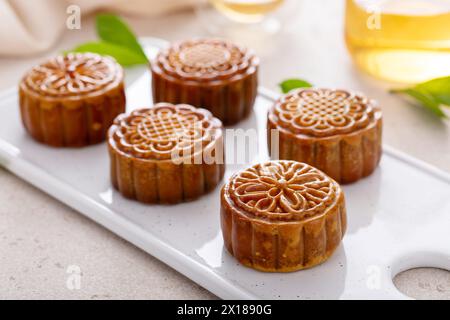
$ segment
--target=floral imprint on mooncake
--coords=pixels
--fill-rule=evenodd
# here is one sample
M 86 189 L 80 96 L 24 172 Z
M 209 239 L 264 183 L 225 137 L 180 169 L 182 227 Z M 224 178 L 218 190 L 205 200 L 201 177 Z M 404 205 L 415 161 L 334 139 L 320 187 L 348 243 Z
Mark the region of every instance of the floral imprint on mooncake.
M 294 92 L 283 97 L 275 106 L 273 112 L 278 118 L 278 125 L 294 133 L 299 134 L 316 137 L 326 137 L 341 134 L 350 133 L 365 128 L 373 122 L 375 110 L 374 102 L 360 95 L 351 93 L 344 90 L 318 89 L 302 89 Z
M 175 105 L 160 103 L 154 107 L 137 110 L 128 115 L 121 115 L 114 121 L 117 127 L 112 136 L 116 143 L 118 149 L 137 158 L 162 160 L 171 159 L 174 155 L 191 154 L 203 149 L 210 143 L 215 142 L 216 136 L 221 128 L 221 123 L 212 117 L 208 111 L 195 108 L 188 105 Z
M 104 88 L 113 83 L 122 71 L 112 59 L 95 54 L 89 53 L 70 53 L 66 55 L 60 55 L 42 64 L 35 67 L 28 72 L 24 79 L 24 84 L 32 91 L 41 95 L 56 97 L 65 97 L 76 96 L 91 93 Z
M 336 201 L 338 190 L 337 183 L 320 171 L 306 164 L 293 161 L 278 161 L 259 164 L 237 174 L 230 180 L 229 191 L 235 205 L 249 214 L 272 220 L 291 221 L 299 221 L 326 212 L 327 208 L 333 206 Z
M 319 170 L 307 164 L 289 160 L 278 160 L 254 165 L 233 175 L 223 187 L 221 193 L 221 225 L 225 248 L 242 264 L 264 272 L 290 272 L 312 267 L 321 263 L 328 259 L 339 245 L 346 229 L 346 214 L 344 193 L 338 183 Z

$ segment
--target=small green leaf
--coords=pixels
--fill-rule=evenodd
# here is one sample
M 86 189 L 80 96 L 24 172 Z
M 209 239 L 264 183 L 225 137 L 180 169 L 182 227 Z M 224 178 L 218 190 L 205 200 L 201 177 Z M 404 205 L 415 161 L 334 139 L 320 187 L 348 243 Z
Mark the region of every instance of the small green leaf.
M 116 45 L 124 47 L 130 51 L 133 51 L 137 55 L 148 60 L 145 53 L 134 34 L 124 21 L 118 17 L 114 15 L 106 14 L 99 14 L 96 19 L 96 26 L 98 35 L 103 41 L 115 44 Z
M 142 64 L 147 64 L 148 62 L 147 58 L 133 51 L 128 49 L 127 47 L 119 46 L 115 44 L 107 42 L 87 42 L 89 43 L 82 44 L 68 52 L 91 52 L 114 57 L 118 63 L 125 67 L 130 66 Z
M 279 84 L 280 87 L 283 93 L 287 93 L 292 90 L 298 88 L 307 88 L 312 87 L 312 84 L 304 80 L 300 79 L 292 78 L 294 79 L 289 79 L 285 80 Z
M 446 77 L 438 78 L 434 79 L 417 85 L 416 88 L 426 91 L 430 94 L 441 104 L 448 106 L 450 106 L 450 76 Z
M 394 93 L 403 93 L 408 95 L 419 101 L 422 105 L 434 112 L 437 115 L 442 118 L 447 118 L 447 116 L 441 107 L 450 107 L 450 76 L 433 79 L 419 84 L 413 87 L 404 89 L 394 89 L 389 92 Z
M 436 115 L 441 118 L 447 118 L 446 114 L 441 110 L 439 101 L 438 101 L 431 95 L 428 92 L 417 87 L 413 88 L 410 88 L 398 90 L 391 90 L 392 93 L 402 93 L 406 94 L 420 102 L 422 105 L 431 111 Z

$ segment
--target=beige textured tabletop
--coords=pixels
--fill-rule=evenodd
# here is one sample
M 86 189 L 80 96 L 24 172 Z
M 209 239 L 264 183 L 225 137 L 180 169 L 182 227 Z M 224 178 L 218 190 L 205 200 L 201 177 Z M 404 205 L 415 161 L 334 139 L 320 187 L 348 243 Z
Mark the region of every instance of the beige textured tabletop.
M 44 193 L 6 171 L 0 167 L 0 299 L 54 298 L 63 299 L 124 299 L 128 298 L 147 299 L 209 299 L 215 296 L 157 260 Z M 386 143 L 449 172 L 450 168 L 450 125 L 435 118 L 419 108 L 398 102 L 398 98 L 389 96 L 386 92 L 387 84 L 379 82 L 359 73 L 353 66 L 346 52 L 342 36 L 342 1 L 305 1 L 298 15 L 287 30 L 276 38 L 266 39 L 252 39 L 248 41 L 258 52 L 262 59 L 261 84 L 274 90 L 281 79 L 296 76 L 302 77 L 322 86 L 346 86 L 350 89 L 360 90 L 390 103 L 382 106 L 385 120 L 384 139 Z M 193 12 L 180 12 L 164 18 L 126 18 L 139 36 L 153 36 L 172 40 L 207 35 Z M 40 56 L 26 59 L 0 59 L 0 90 L 16 85 L 24 71 L 44 58 L 83 41 L 94 39 L 95 35 L 92 17 L 86 17 L 83 21 L 81 30 L 68 30 L 52 50 Z M 398 275 L 394 281 L 402 291 L 415 298 L 440 298 L 450 299 L 450 277 L 447 271 L 423 268 Z M 80 289 L 71 290 L 67 284 L 71 265 L 81 270 Z M 344 84 L 342 72 L 346 74 Z

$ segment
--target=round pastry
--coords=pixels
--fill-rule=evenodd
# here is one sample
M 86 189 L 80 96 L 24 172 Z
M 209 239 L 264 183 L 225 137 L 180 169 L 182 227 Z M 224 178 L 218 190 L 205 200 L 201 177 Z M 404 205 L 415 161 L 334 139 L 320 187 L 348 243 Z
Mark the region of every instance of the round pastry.
M 200 39 L 176 43 L 166 50 L 159 53 L 151 65 L 152 75 L 153 96 L 154 102 L 185 103 L 208 109 L 226 125 L 233 124 L 248 116 L 253 106 L 257 93 L 257 76 L 259 60 L 252 52 L 226 41 L 214 39 Z
M 98 143 L 105 140 L 106 132 L 116 116 L 125 111 L 125 97 L 122 68 L 111 58 L 89 53 L 70 53 L 55 57 L 31 69 L 23 78 L 19 86 L 20 106 L 22 121 L 26 130 L 37 141 L 54 146 L 78 147 Z
M 270 152 L 273 158 L 292 160 L 307 163 L 321 170 L 340 183 L 349 183 L 371 174 L 378 164 L 382 153 L 382 114 L 375 102 L 361 95 L 342 90 L 320 89 L 308 89 L 295 90 L 280 98 L 269 111 L 268 118 L 268 142 Z M 279 134 L 278 139 L 274 132 Z
M 223 132 L 221 122 L 207 110 L 187 105 L 174 105 L 166 103 L 159 103 L 152 107 L 137 110 L 128 115 L 124 114 L 118 116 L 115 120 L 108 133 L 108 142 L 111 165 L 111 177 L 113 186 L 121 192 L 123 196 L 147 203 L 175 203 L 196 198 L 214 188 L 222 178 L 224 173 L 223 148 Z
M 339 184 L 317 169 L 300 162 L 282 160 L 258 164 L 235 174 L 221 190 L 221 221 L 224 243 L 229 252 L 241 263 L 258 270 L 272 272 L 289 272 L 312 267 L 328 259 L 340 243 L 346 229 L 346 213 L 344 195 Z

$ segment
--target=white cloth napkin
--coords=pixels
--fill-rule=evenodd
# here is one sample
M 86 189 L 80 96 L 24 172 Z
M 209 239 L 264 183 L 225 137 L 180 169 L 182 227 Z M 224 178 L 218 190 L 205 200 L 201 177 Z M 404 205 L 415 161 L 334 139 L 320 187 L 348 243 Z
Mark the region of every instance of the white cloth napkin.
M 175 10 L 191 6 L 201 0 L 87 0 L 0 0 L 0 52 L 0 56 L 23 56 L 35 54 L 49 49 L 57 40 L 60 35 L 66 30 L 66 21 L 69 16 L 66 9 L 71 5 L 79 5 L 82 17 L 90 13 L 97 10 L 105 9 L 127 14 L 144 15 L 160 15 Z

